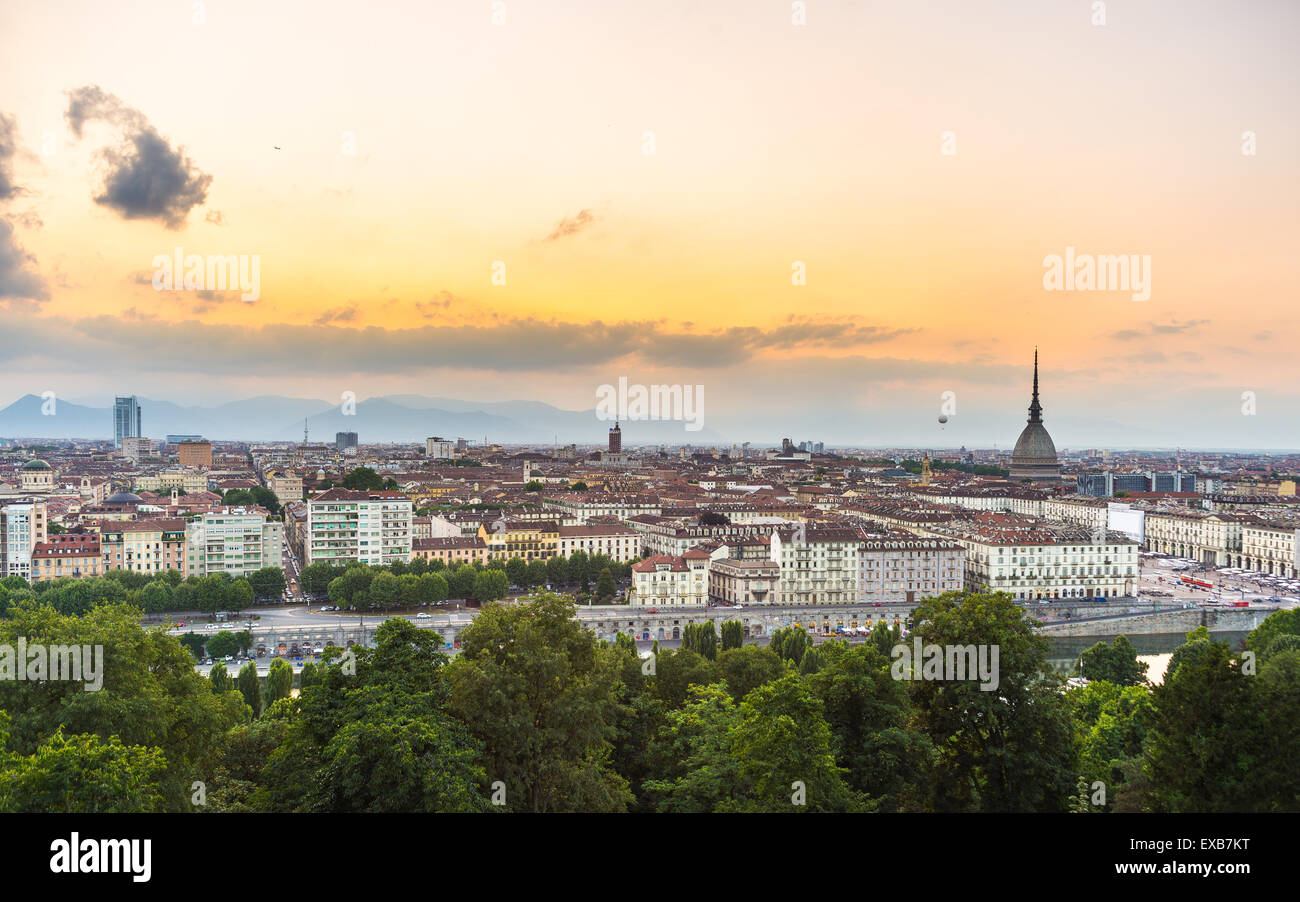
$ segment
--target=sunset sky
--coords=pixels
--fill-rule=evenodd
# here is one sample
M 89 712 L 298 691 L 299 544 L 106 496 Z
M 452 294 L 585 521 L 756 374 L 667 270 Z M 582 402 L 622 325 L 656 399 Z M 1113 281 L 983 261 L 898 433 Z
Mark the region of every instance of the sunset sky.
M 1102 26 L 1090 0 L 807 0 L 807 25 L 794 25 L 788 0 L 506 0 L 500 26 L 490 2 L 82 2 L 0 3 L 0 406 L 42 390 L 101 404 L 121 393 L 206 405 L 265 393 L 326 399 L 414 392 L 475 400 L 535 399 L 575 410 L 594 406 L 597 385 L 616 382 L 704 384 L 710 428 L 733 440 L 983 446 L 1012 444 L 1024 421 L 1035 345 L 1042 359 L 1045 419 L 1059 446 L 1300 447 L 1296 338 L 1300 317 L 1300 3 L 1107 1 Z M 189 254 L 258 254 L 261 298 L 153 289 L 153 258 L 179 247 Z M 1082 254 L 1150 255 L 1151 299 L 1137 303 L 1128 291 L 1046 292 L 1042 259 L 1070 247 Z M 943 431 L 935 423 L 942 391 L 956 392 L 957 411 Z M 1242 416 L 1242 392 L 1256 393 L 1257 414 Z M 791 284 L 794 261 L 806 264 L 807 285 Z M 506 285 L 492 285 L 493 262 L 505 263 Z

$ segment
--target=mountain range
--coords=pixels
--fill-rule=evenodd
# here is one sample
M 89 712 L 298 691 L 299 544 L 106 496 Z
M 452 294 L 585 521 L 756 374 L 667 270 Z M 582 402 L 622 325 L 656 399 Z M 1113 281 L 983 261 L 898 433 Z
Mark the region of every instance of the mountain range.
M 596 410 L 572 411 L 533 401 L 480 402 L 407 394 L 359 400 L 346 414 L 342 406 L 317 399 L 262 396 L 209 407 L 181 405 L 139 397 L 143 435 L 159 441 L 169 434 L 196 434 L 212 440 L 293 441 L 302 439 L 304 421 L 311 441 L 333 443 L 336 432 L 356 432 L 360 442 L 422 442 L 430 435 L 502 443 L 553 443 L 604 444 L 609 424 L 597 418 Z M 42 397 L 29 393 L 0 411 L 0 437 L 110 439 L 113 432 L 112 408 L 56 400 L 47 415 Z M 624 444 L 723 444 L 726 438 L 707 428 L 688 433 L 680 421 L 639 421 L 624 425 Z

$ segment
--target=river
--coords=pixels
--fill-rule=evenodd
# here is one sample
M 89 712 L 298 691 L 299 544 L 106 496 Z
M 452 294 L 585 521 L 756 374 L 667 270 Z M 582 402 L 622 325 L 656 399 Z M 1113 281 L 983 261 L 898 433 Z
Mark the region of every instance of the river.
M 1185 634 L 1181 633 L 1135 634 L 1128 637 L 1137 651 L 1139 660 L 1148 664 L 1148 680 L 1154 684 L 1161 682 L 1173 651 L 1185 641 Z M 1062 672 L 1071 673 L 1080 654 L 1100 641 L 1110 642 L 1115 636 L 1090 636 L 1086 637 L 1049 637 L 1052 649 L 1049 655 L 1049 663 Z M 1226 641 L 1235 650 L 1239 649 L 1249 631 L 1214 632 L 1210 636 L 1216 641 Z

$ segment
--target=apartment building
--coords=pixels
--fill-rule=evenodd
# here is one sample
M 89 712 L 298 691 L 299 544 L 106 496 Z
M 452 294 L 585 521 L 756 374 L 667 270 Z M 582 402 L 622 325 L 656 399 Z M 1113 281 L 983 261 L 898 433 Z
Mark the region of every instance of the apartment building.
M 589 556 L 602 554 L 619 563 L 628 563 L 638 556 L 640 551 L 640 537 L 637 532 L 625 526 L 614 524 L 558 526 L 558 554 L 567 558 L 580 549 Z
M 205 474 L 188 470 L 165 470 L 153 475 L 138 476 L 134 481 L 133 486 L 134 491 L 145 491 L 159 493 L 167 493 L 174 489 L 178 489 L 190 494 L 206 491 L 208 487 L 208 479 Z
M 681 556 L 656 555 L 632 565 L 632 586 L 628 604 L 646 607 L 705 606 L 709 598 L 709 556 L 707 552 L 692 550 Z
M 1242 551 L 1243 527 L 1251 518 L 1247 514 L 1213 513 L 1182 507 L 1161 507 L 1145 511 L 1145 550 L 1192 559 L 1215 566 L 1227 566 L 1230 560 Z
M 181 466 L 205 469 L 212 469 L 212 444 L 207 441 L 182 441 L 178 446 L 178 459 Z
M 426 438 L 425 451 L 426 457 L 441 460 L 454 460 L 456 455 L 456 443 L 437 436 Z
M 1133 596 L 1138 577 L 1138 543 L 1119 532 L 1093 532 L 1077 526 L 1057 526 L 996 514 L 967 521 L 958 521 L 934 528 L 934 533 L 957 542 L 966 549 L 964 589 L 974 592 L 1007 592 L 1020 601 L 1060 598 Z
M 202 576 L 220 572 L 235 577 L 245 576 L 264 567 L 283 567 L 284 524 L 271 518 L 263 508 L 223 507 L 190 521 L 186 526 L 186 575 Z
M 352 563 L 388 565 L 397 560 L 409 561 L 411 556 L 413 507 L 409 498 L 396 491 L 355 491 L 344 489 L 330 489 L 308 500 L 307 545 L 307 565 L 321 561 L 337 565 Z
M 867 604 L 917 603 L 922 599 L 963 589 L 965 573 L 965 547 L 955 541 L 931 538 L 885 536 L 867 538 L 858 548 L 858 581 L 856 602 Z
M 477 534 L 486 544 L 489 560 L 507 560 L 517 557 L 527 561 L 542 560 L 555 556 L 559 551 L 559 524 L 554 521 L 536 521 L 502 517 L 494 521 L 481 523 Z
M 48 536 L 46 541 L 37 544 L 31 553 L 31 583 L 64 578 L 78 578 L 100 576 L 104 571 L 100 537 L 93 533 L 68 533 Z
M 0 576 L 19 576 L 30 581 L 32 576 L 32 554 L 37 545 L 47 540 L 48 518 L 45 504 L 41 502 L 10 504 L 0 508 Z
M 711 561 L 708 568 L 708 594 L 711 601 L 745 605 L 769 604 L 778 592 L 781 570 L 780 565 L 773 561 L 765 559 L 745 559 L 724 558 Z
M 413 540 L 412 560 L 419 558 L 429 562 L 437 559 L 450 568 L 464 564 L 486 563 L 488 559 L 488 546 L 485 540 L 477 536 L 456 536 L 417 538 Z
M 641 515 L 651 515 L 658 516 L 661 512 L 661 503 L 657 497 L 650 495 L 641 495 L 602 493 L 563 493 L 545 496 L 544 503 L 560 510 L 566 515 L 562 522 L 580 524 L 585 523 L 592 517 L 615 517 L 622 520 Z
M 266 479 L 267 487 L 276 497 L 280 504 L 284 505 L 302 501 L 304 489 L 302 476 L 293 472 L 281 472 L 273 471 Z
M 1230 565 L 1290 578 L 1297 578 L 1300 562 L 1297 558 L 1297 535 L 1300 531 L 1300 520 L 1269 520 L 1253 518 L 1243 526 L 1241 552 L 1232 559 Z
M 103 522 L 100 529 L 100 543 L 104 570 L 120 569 L 136 572 L 152 573 L 174 569 L 185 575 L 186 522 L 181 518 L 160 518 L 151 520 Z
M 153 444 L 151 439 L 142 437 L 124 437 L 121 441 L 121 450 L 124 457 L 134 462 L 138 463 L 142 457 L 147 457 L 153 454 Z
M 765 518 L 766 522 L 753 521 L 741 524 L 702 525 L 692 520 L 641 517 L 631 522 L 630 527 L 640 535 L 642 544 L 650 554 L 679 556 L 702 542 L 711 541 L 725 542 L 748 538 L 770 539 L 773 529 L 789 527 L 791 522 L 777 518 Z
M 774 603 L 795 605 L 855 602 L 858 595 L 858 549 L 863 536 L 858 529 L 843 527 L 802 526 L 796 529 L 785 528 L 772 531 L 770 542 L 770 559 L 780 566 L 779 586 L 774 593 Z
M 1047 519 L 1069 523 L 1091 529 L 1104 528 L 1108 526 L 1108 514 L 1110 502 L 1089 497 L 1071 496 L 1047 498 L 1042 505 L 1042 516 Z

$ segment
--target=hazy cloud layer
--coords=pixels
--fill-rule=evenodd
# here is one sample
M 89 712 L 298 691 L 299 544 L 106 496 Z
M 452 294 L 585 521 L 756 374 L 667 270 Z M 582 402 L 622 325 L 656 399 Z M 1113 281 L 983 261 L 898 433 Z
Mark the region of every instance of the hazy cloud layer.
M 102 187 L 94 202 L 117 212 L 124 219 L 150 219 L 162 222 L 169 228 L 180 228 L 191 209 L 204 203 L 212 177 L 199 170 L 180 148 L 173 148 L 156 130 L 143 114 L 97 86 L 91 85 L 69 92 L 69 103 L 65 116 L 74 135 L 80 138 L 87 123 L 100 120 L 118 129 L 124 138 L 118 148 L 102 148 L 97 155 L 105 168 Z
M 323 311 L 313 324 L 270 324 L 259 327 L 156 320 L 159 329 L 166 329 L 168 340 L 152 348 L 150 355 L 139 355 L 139 323 L 125 323 L 120 316 L 100 316 L 71 320 L 35 317 L 0 319 L 13 334 L 31 334 L 35 347 L 48 346 L 66 359 L 65 366 L 129 363 L 134 367 L 191 372 L 282 372 L 286 366 L 303 373 L 336 373 L 342 365 L 354 371 L 394 374 L 434 368 L 516 372 L 533 371 L 568 372 L 586 367 L 629 361 L 657 367 L 678 366 L 710 371 L 749 360 L 771 350 L 794 353 L 880 342 L 898 334 L 852 323 L 822 323 L 794 319 L 771 330 L 749 327 L 694 333 L 673 332 L 663 323 L 647 321 L 572 323 L 520 318 L 481 323 L 389 329 L 377 327 L 353 328 L 337 325 L 356 320 L 359 306 L 351 304 Z M 0 353 L 0 361 L 37 353 L 18 346 Z M 132 276 L 143 283 L 143 272 Z

